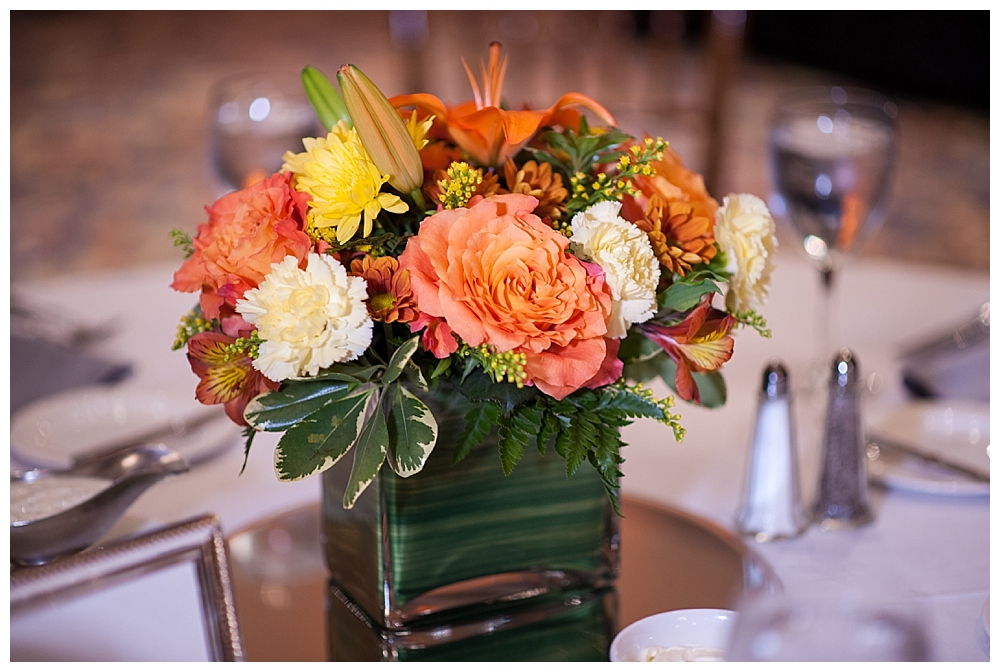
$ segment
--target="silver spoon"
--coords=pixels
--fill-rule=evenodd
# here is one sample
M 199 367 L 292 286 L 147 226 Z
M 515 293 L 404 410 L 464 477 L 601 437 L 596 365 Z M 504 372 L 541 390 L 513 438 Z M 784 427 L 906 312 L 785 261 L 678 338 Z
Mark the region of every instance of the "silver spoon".
M 186 459 L 177 452 L 162 445 L 139 445 L 125 448 L 84 461 L 77 462 L 69 469 L 35 469 L 11 473 L 11 489 L 18 483 L 39 483 L 51 479 L 51 485 L 56 487 L 74 477 L 86 477 L 105 480 L 107 485 L 82 501 L 47 515 L 15 520 L 13 498 L 10 531 L 11 563 L 21 565 L 44 564 L 60 557 L 81 551 L 96 542 L 121 516 L 130 505 L 150 486 L 167 477 L 186 472 L 190 467 Z

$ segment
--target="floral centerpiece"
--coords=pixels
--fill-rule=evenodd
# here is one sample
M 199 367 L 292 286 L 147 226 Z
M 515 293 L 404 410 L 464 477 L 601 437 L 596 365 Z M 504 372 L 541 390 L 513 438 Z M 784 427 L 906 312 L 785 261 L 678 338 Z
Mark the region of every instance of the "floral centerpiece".
M 215 201 L 195 237 L 174 233 L 188 254 L 171 287 L 200 294 L 198 305 L 181 322 L 175 348 L 186 348 L 202 404 L 223 404 L 231 420 L 245 427 L 247 452 L 257 431 L 282 432 L 275 454 L 277 477 L 289 481 L 322 472 L 341 460 L 353 460 L 342 506 L 350 508 L 383 468 L 407 478 L 421 470 L 438 441 L 438 420 L 422 396 L 447 387 L 470 401 L 463 434 L 450 440 L 459 460 L 495 431 L 503 471 L 509 475 L 529 448 L 561 455 L 570 475 L 586 462 L 596 469 L 614 503 L 622 464 L 620 429 L 637 417 L 653 418 L 684 436 L 672 397 L 657 399 L 643 383 L 662 377 L 683 401 L 718 406 L 726 396 L 720 369 L 733 355 L 735 327 L 747 325 L 767 334 L 759 309 L 767 294 L 775 244 L 773 220 L 760 198 L 732 193 L 719 204 L 662 138 L 628 136 L 604 107 L 582 94 L 568 93 L 547 109 L 508 109 L 500 100 L 506 60 L 495 42 L 478 80 L 465 64 L 475 99 L 452 107 L 426 93 L 387 98 L 356 66 L 343 66 L 337 74 L 339 91 L 313 67 L 303 70 L 305 88 L 329 134 L 303 140 L 304 152 L 287 151 L 282 171 Z

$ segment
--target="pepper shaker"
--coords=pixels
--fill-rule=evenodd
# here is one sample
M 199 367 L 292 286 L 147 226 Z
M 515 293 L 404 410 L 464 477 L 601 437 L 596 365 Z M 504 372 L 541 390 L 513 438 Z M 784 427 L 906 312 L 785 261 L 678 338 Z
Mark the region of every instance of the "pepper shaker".
M 822 469 L 817 499 L 812 510 L 814 518 L 824 530 L 859 526 L 871 522 L 874 518 L 869 502 L 866 470 L 864 434 L 861 410 L 861 378 L 857 359 L 849 349 L 843 348 L 833 362 L 832 376 L 829 381 L 829 397 L 824 431 Z
M 772 361 L 764 369 L 749 457 L 742 505 L 737 517 L 737 529 L 741 534 L 754 536 L 757 541 L 767 541 L 798 536 L 807 526 L 800 499 L 798 476 L 797 452 L 787 371 L 780 361 Z

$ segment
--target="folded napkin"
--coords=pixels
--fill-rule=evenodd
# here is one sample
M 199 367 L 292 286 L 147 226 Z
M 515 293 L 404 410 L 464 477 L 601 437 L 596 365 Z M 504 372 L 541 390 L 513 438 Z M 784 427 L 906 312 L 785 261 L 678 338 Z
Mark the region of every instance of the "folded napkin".
M 11 413 L 40 398 L 75 387 L 96 384 L 112 384 L 127 378 L 132 372 L 131 364 L 106 360 L 79 349 L 57 344 L 41 338 L 31 338 L 11 333 L 10 368 Z

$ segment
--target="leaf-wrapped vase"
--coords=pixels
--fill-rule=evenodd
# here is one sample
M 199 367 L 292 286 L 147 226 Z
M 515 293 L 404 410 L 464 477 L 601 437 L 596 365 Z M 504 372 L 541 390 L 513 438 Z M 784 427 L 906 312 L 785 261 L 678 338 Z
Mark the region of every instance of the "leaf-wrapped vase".
M 418 392 L 438 419 L 438 442 L 421 471 L 404 479 L 385 467 L 349 510 L 342 506 L 351 469 L 350 458 L 343 459 L 323 474 L 323 519 L 326 561 L 330 572 L 330 654 L 347 659 L 444 659 L 452 654 L 467 659 L 555 659 L 604 660 L 614 627 L 614 583 L 619 567 L 619 525 L 598 472 L 585 465 L 567 478 L 566 461 L 549 449 L 544 456 L 531 445 L 510 475 L 504 475 L 495 434 L 460 461 L 452 463 L 469 405 L 458 393 Z

